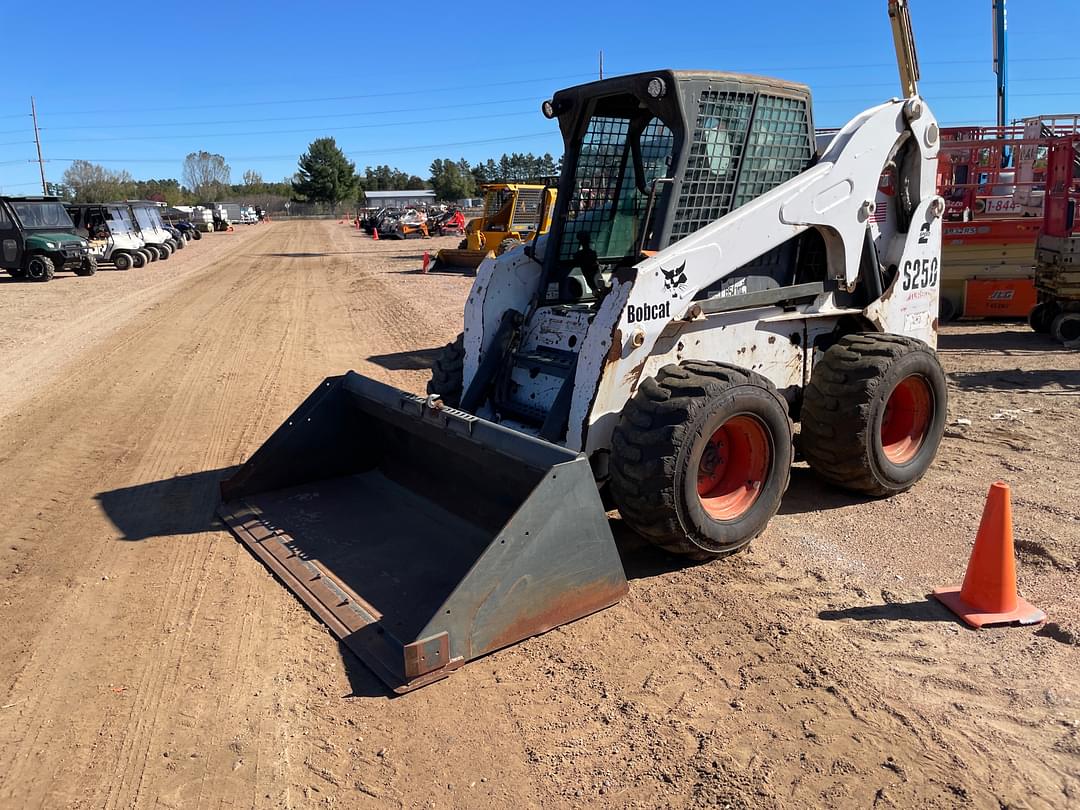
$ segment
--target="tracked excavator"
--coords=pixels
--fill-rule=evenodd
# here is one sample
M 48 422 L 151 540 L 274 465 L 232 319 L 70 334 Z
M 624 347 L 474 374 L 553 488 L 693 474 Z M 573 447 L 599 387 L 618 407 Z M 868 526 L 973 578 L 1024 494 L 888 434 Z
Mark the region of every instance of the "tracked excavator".
M 801 454 L 826 482 L 874 497 L 901 492 L 917 483 L 935 458 L 946 414 L 946 382 L 935 353 L 943 202 L 934 189 L 939 127 L 917 88 L 918 71 L 906 0 L 888 2 L 904 95 L 865 110 L 819 144 L 815 138 L 810 91 L 799 83 L 731 73 L 660 70 L 608 79 L 558 91 L 542 108 L 560 127 L 566 152 L 549 234 L 482 262 L 464 308 L 464 333 L 437 359 L 427 396 L 406 393 L 351 371 L 326 380 L 221 487 L 225 523 L 381 678 L 399 693 L 436 681 L 472 659 L 617 603 L 628 587 L 606 511 L 613 506 L 627 525 L 665 550 L 701 561 L 744 549 L 776 513 L 789 481 L 797 430 Z

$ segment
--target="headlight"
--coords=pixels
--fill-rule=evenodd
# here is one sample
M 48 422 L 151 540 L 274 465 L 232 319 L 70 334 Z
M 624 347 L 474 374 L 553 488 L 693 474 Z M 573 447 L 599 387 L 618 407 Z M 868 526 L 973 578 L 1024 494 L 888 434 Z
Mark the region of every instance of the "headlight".
M 662 78 L 658 77 L 654 77 L 649 82 L 647 86 L 647 92 L 649 96 L 655 99 L 660 99 L 666 94 L 666 84 Z
M 46 242 L 45 245 L 46 249 L 53 250 L 57 249 L 57 244 L 52 242 Z
M 80 245 L 84 248 L 85 248 L 89 247 L 89 243 L 85 240 L 81 240 Z

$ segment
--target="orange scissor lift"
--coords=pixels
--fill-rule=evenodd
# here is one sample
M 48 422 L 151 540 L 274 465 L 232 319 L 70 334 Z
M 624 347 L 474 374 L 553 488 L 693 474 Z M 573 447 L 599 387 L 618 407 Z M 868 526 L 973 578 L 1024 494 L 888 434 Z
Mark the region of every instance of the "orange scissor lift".
M 1037 302 L 1035 284 L 1036 244 L 1042 225 L 1048 154 L 1053 139 L 1080 133 L 1080 115 L 1030 117 L 1021 123 L 1003 127 L 943 127 L 938 172 L 938 189 L 947 204 L 942 236 L 942 266 L 941 319 L 993 317 L 1027 318 Z

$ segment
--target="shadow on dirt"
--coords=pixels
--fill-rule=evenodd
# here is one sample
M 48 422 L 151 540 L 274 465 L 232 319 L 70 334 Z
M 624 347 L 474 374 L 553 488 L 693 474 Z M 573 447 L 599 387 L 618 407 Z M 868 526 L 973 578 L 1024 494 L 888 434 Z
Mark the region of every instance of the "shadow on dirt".
M 434 269 L 430 268 L 426 274 L 421 268 L 415 269 L 390 271 L 395 274 L 422 275 L 445 276 L 453 276 L 471 278 L 475 277 L 475 272 L 472 270 L 465 270 L 461 268 Z M 422 256 L 416 260 L 422 261 Z
M 399 371 L 406 370 L 430 370 L 441 351 L 441 347 L 421 349 L 388 354 L 369 356 L 366 360 L 389 370 Z
M 618 517 L 609 517 L 608 524 L 616 543 L 617 548 L 626 576 L 628 580 L 646 579 L 702 564 L 664 551 L 636 533 Z
M 615 539 L 627 578 L 632 580 L 649 578 L 708 563 L 712 561 L 695 561 L 663 551 L 636 533 L 618 517 L 609 517 L 609 526 Z M 792 467 L 791 483 L 778 511 L 778 515 L 794 515 L 844 507 L 867 502 L 867 498 L 835 488 L 823 482 L 807 467 Z
M 951 622 L 962 623 L 954 614 L 934 599 L 928 598 L 920 601 L 901 603 L 891 603 L 831 610 L 823 610 L 818 613 L 818 618 L 827 621 L 852 620 L 862 621 L 887 620 L 895 621 L 899 620 L 927 622 Z
M 28 285 L 43 283 L 52 283 L 79 278 L 85 278 L 74 274 L 63 273 L 55 276 L 48 282 L 33 282 L 23 278 L 16 278 L 8 275 L 0 270 L 0 284 L 23 284 Z M 112 268 L 100 268 L 100 270 L 106 270 Z
M 1040 389 L 1051 389 L 1044 393 L 1066 393 L 1080 391 L 1080 370 L 1018 370 L 954 372 L 947 375 L 950 381 L 962 389 L 973 391 L 1008 390 L 1019 391 L 1036 391 Z M 1060 387 L 1062 391 L 1053 391 L 1053 387 Z
M 349 685 L 350 693 L 342 697 L 349 698 L 392 698 L 398 696 L 379 679 L 343 642 L 338 640 L 338 648 L 342 663 Z
M 122 535 L 120 539 L 126 541 L 138 541 L 161 536 L 192 534 L 214 530 L 222 530 L 226 527 L 216 516 L 215 511 L 220 499 L 218 486 L 220 481 L 228 477 L 239 468 L 231 467 L 177 476 L 172 478 L 99 493 L 94 499 L 100 503 L 106 514 Z
M 790 484 L 778 511 L 778 515 L 794 515 L 834 509 L 865 503 L 873 499 L 837 488 L 822 481 L 808 466 L 792 466 Z
M 1073 630 L 1063 626 L 1056 622 L 1048 622 L 1041 627 L 1034 635 L 1041 638 L 1047 638 L 1069 646 L 1080 646 L 1080 636 Z
M 1021 355 L 1029 353 L 1055 353 L 1069 351 L 1050 337 L 1027 330 L 1004 329 L 1000 331 L 942 332 L 938 338 L 938 350 L 944 352 L 997 352 L 1008 355 L 1015 354 Z

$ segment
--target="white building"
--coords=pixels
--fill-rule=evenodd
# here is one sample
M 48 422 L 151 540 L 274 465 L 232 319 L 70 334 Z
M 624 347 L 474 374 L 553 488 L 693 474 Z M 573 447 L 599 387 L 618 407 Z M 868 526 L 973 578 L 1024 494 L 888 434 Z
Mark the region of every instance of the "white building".
M 384 207 L 401 208 L 431 205 L 436 202 L 435 190 L 398 190 L 396 191 L 365 191 L 366 205 L 370 208 L 379 208 Z

